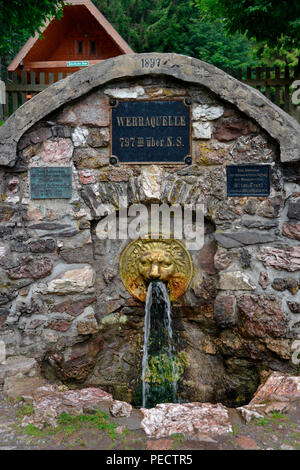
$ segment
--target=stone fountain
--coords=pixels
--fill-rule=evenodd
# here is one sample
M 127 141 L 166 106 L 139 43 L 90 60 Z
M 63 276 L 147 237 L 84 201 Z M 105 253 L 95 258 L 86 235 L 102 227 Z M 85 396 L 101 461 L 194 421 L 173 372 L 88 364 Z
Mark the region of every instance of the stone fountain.
M 0 129 L 0 170 L 1 176 L 0 241 L 0 341 L 7 357 L 23 356 L 36 360 L 47 378 L 73 387 L 96 386 L 117 398 L 140 406 L 146 300 L 148 285 L 161 301 L 147 303 L 154 326 L 150 331 L 167 332 L 151 343 L 166 341 L 162 362 L 168 368 L 169 340 L 168 327 L 172 325 L 172 354 L 177 357 L 177 401 L 221 403 L 235 407 L 248 403 L 266 372 L 294 374 L 298 366 L 295 361 L 299 331 L 300 209 L 299 141 L 300 129 L 296 121 L 254 89 L 242 83 L 211 65 L 183 55 L 154 53 L 120 56 L 84 69 L 54 84 L 18 109 Z M 132 206 L 139 205 L 148 208 L 153 204 L 182 209 L 186 204 L 195 207 L 201 200 L 205 205 L 203 247 L 194 250 L 187 248 L 185 237 L 146 239 L 117 233 L 124 209 L 119 199 L 126 197 L 129 219 L 133 216 Z M 159 283 L 166 287 L 172 306 L 172 320 L 162 325 L 160 303 L 168 313 L 167 302 Z M 106 221 L 117 235 L 113 238 L 104 238 Z M 152 360 L 153 371 L 158 364 Z

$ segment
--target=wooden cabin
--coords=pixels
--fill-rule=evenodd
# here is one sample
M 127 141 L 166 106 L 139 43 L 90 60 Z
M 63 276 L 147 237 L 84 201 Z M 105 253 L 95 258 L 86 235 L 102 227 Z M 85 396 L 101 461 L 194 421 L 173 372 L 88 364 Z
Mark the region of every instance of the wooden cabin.
M 59 20 L 55 18 L 47 22 L 43 30 L 43 39 L 40 39 L 38 32 L 29 39 L 8 67 L 8 71 L 17 72 L 18 76 L 25 71 L 28 77 L 33 71 L 37 79 L 36 83 L 40 82 L 38 78 L 42 72 L 44 83 L 49 83 L 47 77 L 51 76 L 51 82 L 64 77 L 86 66 L 95 64 L 103 60 L 120 55 L 134 53 L 130 47 L 90 0 L 68 0 L 69 5 L 64 6 L 63 17 Z

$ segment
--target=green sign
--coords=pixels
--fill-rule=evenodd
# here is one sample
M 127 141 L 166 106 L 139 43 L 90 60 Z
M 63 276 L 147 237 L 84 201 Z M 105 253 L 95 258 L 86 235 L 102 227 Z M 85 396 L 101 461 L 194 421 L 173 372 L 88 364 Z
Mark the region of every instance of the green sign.
M 76 67 L 89 66 L 89 61 L 67 61 L 67 67 Z
M 72 171 L 71 167 L 34 167 L 30 169 L 30 198 L 33 199 L 72 198 Z

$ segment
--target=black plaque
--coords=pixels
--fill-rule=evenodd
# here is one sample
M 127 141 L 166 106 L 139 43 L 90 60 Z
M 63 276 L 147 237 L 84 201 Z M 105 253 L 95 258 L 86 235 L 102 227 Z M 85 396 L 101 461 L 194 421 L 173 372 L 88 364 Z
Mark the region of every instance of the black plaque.
M 30 195 L 31 199 L 72 198 L 72 171 L 71 167 L 35 167 L 30 169 Z
M 112 158 L 116 157 L 119 162 L 133 163 L 164 162 L 168 163 L 173 162 L 183 162 L 185 158 L 190 155 L 190 106 L 182 100 L 172 100 L 168 101 L 126 101 L 116 102 L 115 107 L 112 107 L 112 114 L 111 118 L 112 128 Z
M 247 196 L 269 196 L 270 192 L 270 165 L 256 165 L 227 165 L 226 169 L 227 181 L 227 196 L 238 196 L 242 197 Z

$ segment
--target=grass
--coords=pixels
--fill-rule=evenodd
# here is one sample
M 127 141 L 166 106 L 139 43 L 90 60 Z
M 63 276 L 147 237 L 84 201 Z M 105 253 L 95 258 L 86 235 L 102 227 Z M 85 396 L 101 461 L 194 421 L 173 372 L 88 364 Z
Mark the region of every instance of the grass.
M 34 408 L 33 403 L 29 403 L 31 404 L 24 404 L 21 409 L 17 412 L 17 415 L 20 421 L 21 420 L 26 416 L 29 416 L 33 414 L 34 412 Z
M 186 439 L 185 438 L 184 434 L 180 433 L 176 434 L 173 434 L 171 437 L 173 441 L 173 443 L 171 447 L 171 450 L 176 450 L 176 448 L 184 443 Z
M 93 414 L 83 414 L 74 416 L 67 413 L 62 413 L 58 419 L 58 427 L 52 427 L 48 426 L 41 430 L 40 430 L 30 423 L 24 429 L 25 434 L 32 437 L 39 438 L 50 436 L 56 437 L 62 434 L 63 438 L 62 441 L 67 441 L 65 440 L 76 433 L 80 435 L 80 446 L 86 445 L 81 437 L 84 429 L 88 430 L 88 429 L 105 432 L 108 437 L 113 441 L 118 437 L 118 435 L 115 430 L 118 425 L 109 421 L 107 413 L 101 411 L 97 411 Z M 33 413 L 33 405 L 27 405 L 22 407 L 19 413 L 19 419 L 20 419 Z

